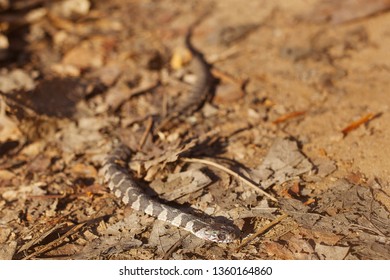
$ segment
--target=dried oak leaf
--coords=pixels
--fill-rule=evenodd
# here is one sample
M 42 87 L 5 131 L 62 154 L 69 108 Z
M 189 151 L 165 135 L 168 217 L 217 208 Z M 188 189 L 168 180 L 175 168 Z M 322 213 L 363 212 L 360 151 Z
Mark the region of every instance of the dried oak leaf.
M 276 183 L 280 184 L 293 179 L 312 170 L 313 166 L 306 156 L 301 152 L 296 141 L 280 138 L 275 140 L 263 162 L 251 172 L 252 178 L 257 181 L 260 181 L 263 188 L 267 188 Z

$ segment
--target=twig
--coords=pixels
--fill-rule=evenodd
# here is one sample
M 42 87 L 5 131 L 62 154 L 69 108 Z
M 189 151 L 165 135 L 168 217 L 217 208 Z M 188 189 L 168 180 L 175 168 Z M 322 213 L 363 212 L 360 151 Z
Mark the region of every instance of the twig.
M 283 115 L 278 118 L 272 122 L 274 123 L 272 124 L 278 124 L 286 121 L 290 119 L 298 117 L 303 115 L 307 112 L 305 111 L 295 111 Z
M 272 196 L 264 191 L 258 186 L 253 183 L 244 177 L 233 171 L 219 164 L 205 159 L 191 158 L 182 158 L 183 161 L 188 162 L 192 162 L 201 163 L 215 167 L 242 181 L 246 184 L 251 187 L 256 191 L 267 197 L 273 201 L 277 202 L 277 199 Z
M 237 251 L 238 251 L 252 241 L 258 236 L 262 234 L 269 229 L 280 222 L 284 219 L 288 217 L 288 214 L 284 213 L 269 224 L 266 225 L 261 228 L 254 234 L 242 242 L 238 248 L 237 247 Z
M 144 145 L 149 134 L 152 128 L 153 124 L 153 119 L 150 115 L 147 121 L 147 126 L 145 132 L 143 134 L 138 147 L 138 150 L 142 150 L 143 145 Z
M 345 137 L 350 131 L 354 130 L 363 124 L 365 124 L 372 120 L 372 119 L 376 118 L 381 114 L 377 114 L 369 113 L 367 114 L 356 121 L 353 122 L 343 129 L 342 128 L 342 132 Z
M 26 260 L 31 258 L 44 252 L 49 250 L 54 247 L 58 245 L 66 238 L 76 232 L 83 226 L 87 223 L 84 222 L 75 226 L 72 228 L 62 236 L 55 240 L 47 244 L 42 248 L 27 256 L 22 259 L 25 260 Z
M 56 221 L 57 223 L 51 228 L 45 232 L 40 236 L 39 237 L 34 239 L 29 242 L 28 242 L 22 246 L 18 249 L 17 254 L 18 254 L 21 252 L 26 251 L 36 244 L 37 244 L 47 237 L 49 235 L 60 228 L 68 224 L 66 223 L 68 222 L 59 222 L 60 219 L 55 219 L 58 221 Z

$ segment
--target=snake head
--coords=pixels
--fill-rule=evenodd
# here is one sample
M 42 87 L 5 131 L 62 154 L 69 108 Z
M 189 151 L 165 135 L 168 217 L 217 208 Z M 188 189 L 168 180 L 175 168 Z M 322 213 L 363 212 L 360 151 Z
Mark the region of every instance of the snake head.
M 238 235 L 238 231 L 236 227 L 228 225 L 217 224 L 213 224 L 197 232 L 196 235 L 201 238 L 209 241 L 221 243 L 228 243 L 232 242 L 237 239 Z

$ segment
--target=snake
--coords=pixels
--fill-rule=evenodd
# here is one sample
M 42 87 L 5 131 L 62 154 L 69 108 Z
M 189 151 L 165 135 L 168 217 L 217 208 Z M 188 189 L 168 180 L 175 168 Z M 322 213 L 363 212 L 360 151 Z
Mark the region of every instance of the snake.
M 183 97 L 174 108 L 161 122 L 156 129 L 156 131 L 164 130 L 165 126 L 176 119 L 180 119 L 181 117 L 190 115 L 202 107 L 202 106 L 208 98 L 215 81 L 211 73 L 210 66 L 205 59 L 202 53 L 192 44 L 191 40 L 194 28 L 201 20 L 206 15 L 204 15 L 195 22 L 188 29 L 184 40 L 185 46 L 190 52 L 192 56 L 191 65 L 196 76 L 196 80 L 183 100 Z
M 123 167 L 124 163 L 128 163 L 131 158 L 132 153 L 131 149 L 119 141 L 120 142 L 114 143 L 110 153 L 108 154 L 103 163 L 103 174 L 106 181 L 111 192 L 125 204 L 137 211 L 141 211 L 160 220 L 181 228 L 204 240 L 222 243 L 230 243 L 237 239 L 239 232 L 237 228 L 233 225 L 218 222 L 214 219 L 205 219 L 166 204 L 146 194 L 140 186 L 138 182 L 127 168 Z M 185 101 L 181 102 L 171 114 L 160 123 L 160 128 L 173 119 L 185 115 L 191 114 L 202 106 L 206 99 L 211 87 L 212 79 L 209 67 L 202 54 L 192 45 L 191 40 L 193 28 L 199 21 L 188 29 L 185 39 L 185 44 L 192 54 L 193 58 L 192 62 L 197 79 L 187 96 Z
M 229 225 L 214 221 L 209 221 L 179 209 L 163 203 L 145 193 L 137 181 L 129 170 L 123 166 L 130 160 L 132 153 L 131 149 L 120 142 L 114 145 L 111 152 L 107 155 L 103 163 L 102 171 L 105 180 L 108 184 L 108 186 L 112 193 L 126 205 L 137 211 L 141 211 L 160 220 L 181 228 L 204 240 L 222 243 L 230 243 L 237 239 L 237 230 L 235 226 Z

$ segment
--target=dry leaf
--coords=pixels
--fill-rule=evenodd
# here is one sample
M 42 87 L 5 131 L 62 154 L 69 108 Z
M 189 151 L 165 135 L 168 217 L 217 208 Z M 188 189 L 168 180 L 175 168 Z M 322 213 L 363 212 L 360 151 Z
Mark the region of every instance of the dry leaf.
M 167 178 L 168 189 L 174 190 L 171 192 L 166 192 L 160 195 L 166 200 L 171 201 L 177 200 L 177 199 L 187 195 L 195 192 L 201 189 L 210 184 L 211 179 L 204 174 L 204 173 L 199 170 L 189 170 L 181 173 L 169 174 Z
M 255 181 L 259 181 L 263 188 L 267 188 L 272 185 L 277 183 L 280 184 L 293 179 L 313 169 L 313 165 L 311 163 L 303 154 L 298 147 L 297 143 L 292 140 L 278 138 L 273 144 L 261 165 L 252 170 L 251 174 Z
M 319 255 L 320 259 L 327 260 L 344 260 L 347 255 L 350 249 L 349 247 L 333 246 L 328 246 L 317 243 L 315 247 L 316 253 Z

